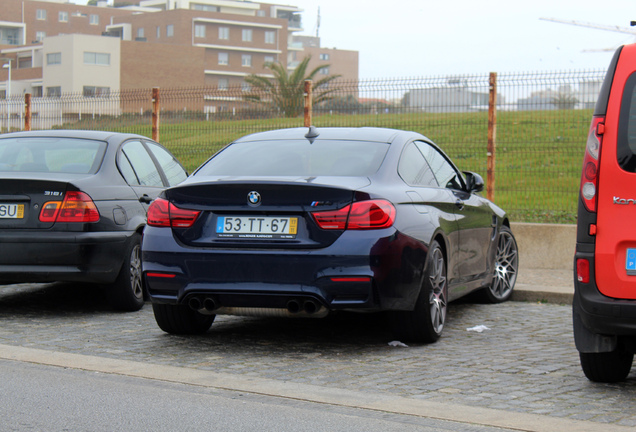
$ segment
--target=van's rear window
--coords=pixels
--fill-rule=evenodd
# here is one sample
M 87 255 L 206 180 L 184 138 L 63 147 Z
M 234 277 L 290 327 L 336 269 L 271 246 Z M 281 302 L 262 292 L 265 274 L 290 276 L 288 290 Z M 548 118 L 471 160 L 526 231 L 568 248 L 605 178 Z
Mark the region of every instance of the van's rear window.
M 623 169 L 629 172 L 636 172 L 636 73 L 633 73 L 627 81 L 623 95 L 619 121 L 617 149 L 617 156 L 619 164 Z

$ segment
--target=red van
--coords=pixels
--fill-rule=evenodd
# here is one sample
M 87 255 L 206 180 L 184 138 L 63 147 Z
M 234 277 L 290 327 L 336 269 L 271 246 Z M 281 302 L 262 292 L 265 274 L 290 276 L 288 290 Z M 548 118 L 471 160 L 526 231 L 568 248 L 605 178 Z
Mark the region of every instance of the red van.
M 574 279 L 573 326 L 576 347 L 580 354 L 581 367 L 589 380 L 601 382 L 615 382 L 625 380 L 630 372 L 636 347 L 636 44 L 619 47 L 612 59 L 599 95 L 588 136 L 580 185 Z

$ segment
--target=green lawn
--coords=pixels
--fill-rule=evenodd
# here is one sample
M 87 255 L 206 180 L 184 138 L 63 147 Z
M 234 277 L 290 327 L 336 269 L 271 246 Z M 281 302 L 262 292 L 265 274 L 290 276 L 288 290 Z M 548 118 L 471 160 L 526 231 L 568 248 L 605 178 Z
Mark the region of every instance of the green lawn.
M 591 110 L 560 110 L 554 111 L 499 112 L 497 116 L 496 143 L 495 202 L 509 212 L 513 220 L 531 222 L 575 223 L 579 181 L 585 142 L 592 114 Z M 462 170 L 476 171 L 486 179 L 487 155 L 487 112 L 474 113 L 424 113 L 345 115 L 315 115 L 313 124 L 317 126 L 385 127 L 417 131 L 425 135 L 441 146 Z M 303 119 L 213 120 L 194 120 L 177 115 L 163 115 L 160 121 L 159 141 L 176 155 L 190 172 L 232 140 L 250 133 L 280 128 L 302 126 Z M 117 118 L 91 119 L 63 126 L 69 128 L 99 129 L 136 133 L 151 137 L 150 116 L 127 115 Z

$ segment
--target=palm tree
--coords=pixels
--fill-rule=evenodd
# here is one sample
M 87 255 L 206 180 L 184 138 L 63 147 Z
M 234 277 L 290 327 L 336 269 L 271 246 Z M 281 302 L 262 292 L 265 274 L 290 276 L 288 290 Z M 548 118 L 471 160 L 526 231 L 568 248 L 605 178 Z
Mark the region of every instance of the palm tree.
M 280 63 L 268 63 L 264 66 L 274 74 L 273 79 L 254 74 L 247 76 L 245 80 L 255 91 L 243 97 L 246 100 L 275 106 L 286 117 L 297 117 L 303 112 L 304 80 L 313 80 L 320 70 L 329 65 L 320 65 L 307 74 L 307 66 L 312 56 L 306 56 L 299 64 L 292 73 L 288 73 L 287 68 Z M 330 94 L 336 90 L 326 88 L 328 83 L 341 75 L 329 75 L 313 83 L 313 105 L 333 98 Z

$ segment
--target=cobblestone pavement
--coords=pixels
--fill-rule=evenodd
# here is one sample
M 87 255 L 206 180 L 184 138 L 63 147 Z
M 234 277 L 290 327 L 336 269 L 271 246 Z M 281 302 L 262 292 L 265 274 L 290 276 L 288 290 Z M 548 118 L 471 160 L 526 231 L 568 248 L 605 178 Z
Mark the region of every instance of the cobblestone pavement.
M 136 313 L 113 313 L 105 303 L 103 293 L 73 285 L 54 284 L 0 286 L 0 344 L 11 345 L 183 367 L 368 392 L 378 392 L 433 401 L 636 427 L 636 366 L 626 383 L 612 385 L 591 383 L 582 375 L 571 333 L 571 306 L 518 302 L 493 305 L 454 303 L 450 305 L 448 322 L 441 339 L 432 345 L 390 346 L 392 338 L 382 317 L 377 315 L 342 315 L 320 319 L 284 319 L 219 316 L 207 334 L 194 337 L 178 337 L 165 334 L 156 326 L 150 305 Z M 481 333 L 466 331 L 479 324 L 490 328 Z

